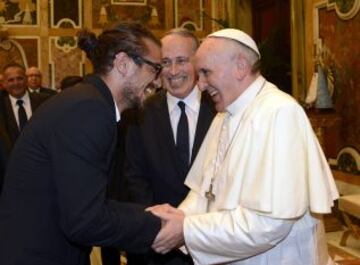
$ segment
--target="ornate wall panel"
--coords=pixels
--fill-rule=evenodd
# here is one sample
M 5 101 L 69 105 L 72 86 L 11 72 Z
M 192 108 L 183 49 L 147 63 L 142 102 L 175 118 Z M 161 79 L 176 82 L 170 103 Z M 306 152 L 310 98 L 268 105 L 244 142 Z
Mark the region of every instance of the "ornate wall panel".
M 16 62 L 27 67 L 33 65 L 39 65 L 39 39 L 36 37 L 17 37 L 19 36 L 14 37 L 10 36 L 9 39 L 4 40 L 0 42 L 0 70 L 9 62 Z
M 113 22 L 120 21 L 138 21 L 146 25 L 152 29 L 157 30 L 166 30 L 166 15 L 165 11 L 170 1 L 162 0 L 158 1 L 154 0 L 140 1 L 109 0 L 92 0 L 92 16 L 93 20 L 92 25 L 95 28 L 102 28 L 106 25 Z
M 1 66 L 13 61 L 17 61 L 27 66 L 34 65 L 39 67 L 43 74 L 44 86 L 57 87 L 61 79 L 67 75 L 83 74 L 83 72 L 91 72 L 91 66 L 89 62 L 76 46 L 75 36 L 78 30 L 85 27 L 93 31 L 97 34 L 107 25 L 119 21 L 138 21 L 148 26 L 160 38 L 163 33 L 176 26 L 186 26 L 195 30 L 199 36 L 203 36 L 211 31 L 212 21 L 203 17 L 202 13 L 204 9 L 208 15 L 212 15 L 211 8 L 211 0 L 91 0 L 87 1 L 83 0 L 0 0 L 0 34 L 4 31 L 10 39 L 11 49 L 4 50 L 3 36 L 0 35 L 0 51 L 1 55 L 0 62 Z
M 38 21 L 39 7 L 38 0 L 2 0 L 0 3 L 0 24 L 5 24 L 9 26 L 22 26 L 26 25 L 29 26 L 38 25 Z
M 360 30 L 360 13 L 359 15 L 360 0 L 346 1 L 335 1 L 321 2 L 316 6 L 315 13 L 315 28 L 314 32 L 315 38 L 316 53 L 315 62 L 321 64 L 327 77 L 327 81 L 330 88 L 334 91 L 333 98 L 336 110 L 343 119 L 342 136 L 345 146 L 352 146 L 360 150 L 360 84 L 360 59 Z
M 14 37 L 13 41 L 18 43 L 18 45 L 20 45 L 24 52 L 24 56 L 25 56 L 27 62 L 27 66 L 41 65 L 40 64 L 40 56 L 39 52 L 40 48 L 40 41 L 38 37 Z
M 50 37 L 49 42 L 49 58 L 51 82 L 51 87 L 58 87 L 59 83 L 65 76 L 70 75 L 78 75 L 83 76 L 84 55 L 79 48 L 78 50 L 76 44 L 76 39 L 71 36 L 66 36 L 64 37 Z
M 69 27 L 74 28 L 78 28 L 82 26 L 82 0 L 50 0 L 51 18 L 51 27 L 57 28 L 58 27 L 67 28 Z
M 175 26 L 178 27 L 185 27 L 195 31 L 200 31 L 204 29 L 204 17 L 202 13 L 204 10 L 204 4 L 202 0 L 197 1 L 187 0 L 175 0 Z

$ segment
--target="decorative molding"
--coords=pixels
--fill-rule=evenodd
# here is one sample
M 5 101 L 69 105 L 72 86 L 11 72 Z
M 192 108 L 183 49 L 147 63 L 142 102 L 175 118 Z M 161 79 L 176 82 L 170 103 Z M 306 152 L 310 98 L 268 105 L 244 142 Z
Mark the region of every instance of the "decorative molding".
M 199 21 L 199 23 L 194 22 L 196 21 L 189 20 L 183 21 L 179 21 L 179 2 L 183 2 L 179 0 L 174 0 L 175 26 L 176 27 L 185 27 L 190 25 L 191 27 L 195 28 L 196 31 L 200 31 L 204 29 L 203 22 L 203 17 L 202 13 L 204 9 L 204 5 L 203 0 L 198 0 L 199 7 L 199 11 L 200 11 L 198 15 Z
M 329 159 L 329 164 L 334 168 L 341 171 L 358 175 L 360 174 L 360 155 L 358 151 L 355 148 L 351 147 L 346 147 L 342 149 L 341 149 L 336 158 L 337 159 Z
M 58 23 L 54 26 L 52 25 L 53 28 L 70 28 L 66 25 L 71 25 L 71 28 L 80 28 L 73 20 L 66 18 L 62 18 L 62 19 L 58 21 Z
M 15 42 L 16 39 L 22 39 L 26 40 L 29 39 L 36 40 L 37 44 L 37 60 L 38 64 L 37 67 L 41 69 L 41 55 L 39 51 L 41 51 L 41 46 L 40 37 L 38 36 L 11 36 L 11 39 Z M 24 50 L 21 45 L 17 42 L 16 41 L 16 45 L 19 45 L 21 48 L 21 53 L 24 59 L 24 64 L 26 63 L 25 67 L 29 67 L 26 55 Z
M 351 8 L 345 13 L 341 13 L 343 12 L 339 9 L 338 2 L 339 1 L 333 0 L 327 0 L 320 2 L 315 5 L 313 16 L 314 20 L 314 28 L 313 32 L 314 36 L 314 44 L 316 48 L 316 55 L 319 55 L 319 52 L 322 48 L 322 41 L 319 36 L 319 10 L 322 8 L 327 8 L 327 10 L 330 10 L 335 9 L 337 15 L 342 19 L 346 20 L 350 19 L 355 16 L 358 12 L 360 8 L 360 0 L 353 0 L 353 4 Z M 342 1 L 340 2 L 345 2 L 347 3 L 349 1 Z
M 183 23 L 179 26 L 182 28 L 184 28 L 191 31 L 199 31 L 202 29 L 198 27 L 197 24 L 192 21 L 187 21 Z
M 345 1 L 343 0 L 328 0 L 327 7 L 328 10 L 335 9 L 337 14 L 341 19 L 346 20 L 353 18 L 356 15 L 360 9 L 360 0 Z
M 54 1 L 56 0 L 50 0 L 49 4 L 51 17 L 50 19 L 51 23 L 51 28 L 62 28 L 64 27 L 61 27 L 65 25 L 65 29 L 67 23 L 71 25 L 74 28 L 81 28 L 82 26 L 82 15 L 83 9 L 82 0 L 77 0 L 77 5 L 78 11 L 77 18 L 78 22 L 77 22 L 72 19 L 65 16 L 59 20 L 60 21 L 55 22 L 55 12 L 54 5 L 55 7 Z
M 56 37 L 52 38 L 55 40 L 55 47 L 60 50 L 61 50 L 65 53 L 69 53 L 72 50 L 76 48 L 77 48 L 77 38 L 72 36 L 59 36 L 61 37 Z
M 146 6 L 147 4 L 147 0 L 134 0 L 130 1 L 126 0 L 111 0 L 111 4 L 116 5 L 131 5 L 136 6 L 134 5 L 141 6 Z
M 55 58 L 54 60 L 54 56 L 56 57 L 55 53 L 53 49 L 57 49 L 64 53 L 65 58 L 67 55 L 71 56 L 71 54 L 77 47 L 77 38 L 75 37 L 69 36 L 66 36 L 62 37 L 49 37 L 49 58 L 50 74 L 49 79 L 51 86 L 51 87 L 55 88 L 56 86 L 56 77 L 60 80 L 70 73 L 64 73 L 63 72 L 64 76 L 56 76 L 56 64 L 59 63 Z M 85 55 L 82 51 L 81 54 L 81 60 L 77 61 L 79 66 L 74 68 L 78 68 L 78 73 L 72 71 L 72 74 L 79 74 L 82 76 L 84 75 L 84 71 L 83 66 L 85 63 Z
M 20 53 L 21 58 L 23 63 L 24 63 L 24 67 L 27 68 L 28 66 L 28 64 L 26 54 L 23 48 L 14 38 L 15 37 L 11 37 L 11 39 L 3 41 L 2 44 L 1 48 L 7 51 L 8 51 L 13 47 L 11 46 L 15 46 L 16 48 Z
M 37 27 L 39 26 L 40 0 L 36 0 L 36 2 L 32 4 L 31 0 L 27 0 L 26 2 L 12 1 L 8 0 L 4 0 L 0 2 L 2 8 L 0 11 L 0 24 L 9 28 Z M 10 12 L 9 8 L 14 5 L 18 5 L 19 12 L 13 14 L 11 19 L 6 20 L 5 15 L 10 15 L 6 12 Z M 35 12 L 36 23 L 32 23 L 32 13 Z M 35 8 L 31 7 L 35 6 Z M 25 4 L 25 6 L 22 5 Z

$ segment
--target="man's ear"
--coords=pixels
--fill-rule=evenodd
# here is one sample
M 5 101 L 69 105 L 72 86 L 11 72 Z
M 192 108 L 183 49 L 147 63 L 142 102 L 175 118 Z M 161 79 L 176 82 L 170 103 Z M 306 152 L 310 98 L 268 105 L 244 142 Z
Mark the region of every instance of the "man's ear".
M 120 53 L 116 54 L 114 61 L 114 67 L 122 76 L 126 76 L 128 74 L 132 60 L 130 58 L 127 54 L 123 52 L 118 52 Z
M 242 80 L 248 73 L 249 69 L 249 65 L 247 61 L 242 55 L 238 55 L 236 59 L 235 66 L 235 75 L 237 79 Z

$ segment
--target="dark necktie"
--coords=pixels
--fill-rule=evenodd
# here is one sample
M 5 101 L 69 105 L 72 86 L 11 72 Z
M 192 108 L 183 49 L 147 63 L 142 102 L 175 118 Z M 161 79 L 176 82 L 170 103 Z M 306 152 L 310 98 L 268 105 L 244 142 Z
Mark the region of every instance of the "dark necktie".
M 185 110 L 185 103 L 182 101 L 178 101 L 178 105 L 181 111 L 181 113 L 177 128 L 176 147 L 178 154 L 181 166 L 182 174 L 183 172 L 184 178 L 187 173 L 189 165 L 189 129 L 187 116 Z
M 19 130 L 21 131 L 25 125 L 27 121 L 27 117 L 25 109 L 23 105 L 23 103 L 24 103 L 22 99 L 18 99 L 16 103 L 19 106 L 18 111 L 19 126 Z

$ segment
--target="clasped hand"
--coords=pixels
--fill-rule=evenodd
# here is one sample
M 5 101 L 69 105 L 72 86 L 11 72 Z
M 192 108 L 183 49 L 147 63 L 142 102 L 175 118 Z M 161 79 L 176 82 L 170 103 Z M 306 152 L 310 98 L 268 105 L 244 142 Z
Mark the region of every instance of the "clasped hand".
M 183 225 L 185 216 L 183 211 L 173 207 L 168 204 L 163 204 L 161 205 L 157 205 L 147 208 L 146 210 L 159 217 L 162 221 L 161 229 L 153 242 L 152 247 L 155 251 L 159 253 L 164 254 L 168 253 L 171 249 L 179 247 L 184 244 Z

